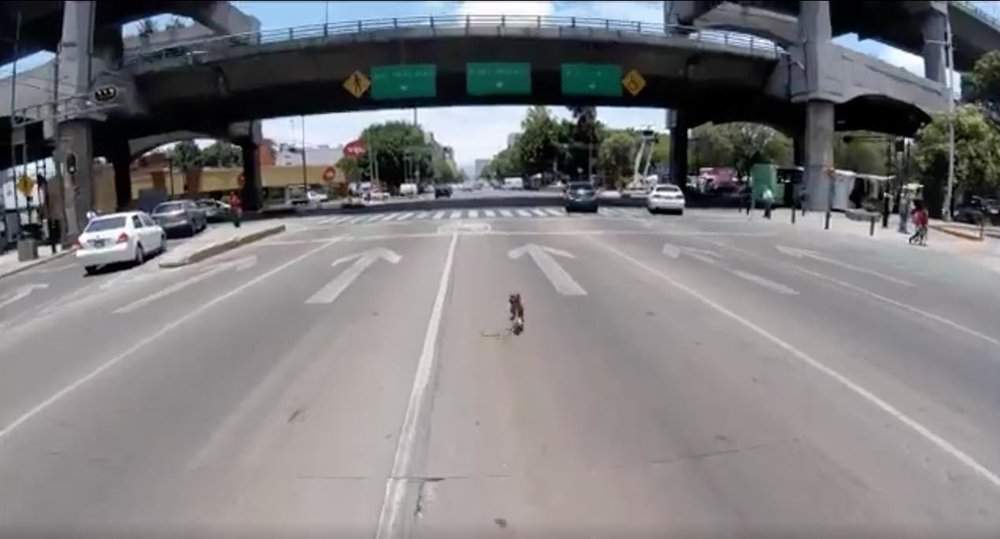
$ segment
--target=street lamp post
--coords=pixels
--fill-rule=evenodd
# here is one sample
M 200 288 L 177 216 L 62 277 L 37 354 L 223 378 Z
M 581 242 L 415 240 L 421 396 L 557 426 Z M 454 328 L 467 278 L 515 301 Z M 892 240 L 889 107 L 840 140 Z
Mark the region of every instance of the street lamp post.
M 302 140 L 301 151 L 302 149 L 302 175 L 303 187 L 306 193 L 308 193 L 307 171 L 306 152 L 305 127 L 304 115 L 300 117 Z
M 947 184 L 942 211 L 944 219 L 949 222 L 952 218 L 951 211 L 954 185 L 955 163 L 955 117 L 953 78 L 953 70 L 954 64 L 952 40 L 952 31 L 949 16 L 945 23 L 945 31 L 946 37 L 945 41 L 935 40 L 928 40 L 927 42 L 945 47 L 945 66 L 948 127 L 948 169 Z

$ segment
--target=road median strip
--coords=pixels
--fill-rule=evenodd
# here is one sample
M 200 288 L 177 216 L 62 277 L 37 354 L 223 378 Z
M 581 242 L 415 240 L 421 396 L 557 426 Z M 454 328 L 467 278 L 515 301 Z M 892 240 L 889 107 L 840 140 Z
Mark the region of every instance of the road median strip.
M 39 258 L 33 261 L 26 262 L 14 268 L 8 269 L 0 269 L 0 278 L 8 277 L 45 264 L 72 254 L 75 250 L 74 248 L 70 248 L 44 258 Z
M 966 231 L 956 227 L 936 224 L 928 224 L 929 228 L 960 238 L 975 241 L 983 241 L 984 238 L 977 232 Z
M 176 259 L 168 258 L 159 263 L 160 268 L 174 268 L 192 264 L 245 245 L 285 231 L 286 227 L 282 224 L 221 241 L 209 244 L 186 255 Z

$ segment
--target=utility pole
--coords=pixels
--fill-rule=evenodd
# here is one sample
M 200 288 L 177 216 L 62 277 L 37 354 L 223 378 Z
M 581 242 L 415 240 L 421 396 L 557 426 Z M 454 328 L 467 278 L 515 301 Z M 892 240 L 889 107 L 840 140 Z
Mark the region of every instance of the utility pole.
M 307 172 L 306 150 L 305 127 L 304 115 L 300 117 L 302 140 L 301 139 L 302 161 L 302 182 L 306 193 L 308 193 Z
M 948 125 L 948 171 L 947 184 L 942 211 L 944 219 L 949 222 L 952 218 L 951 213 L 954 184 L 955 160 L 955 134 L 954 130 L 955 116 L 953 80 L 953 71 L 954 63 L 950 17 L 946 17 L 945 24 L 945 41 L 927 41 L 945 47 L 945 66 Z

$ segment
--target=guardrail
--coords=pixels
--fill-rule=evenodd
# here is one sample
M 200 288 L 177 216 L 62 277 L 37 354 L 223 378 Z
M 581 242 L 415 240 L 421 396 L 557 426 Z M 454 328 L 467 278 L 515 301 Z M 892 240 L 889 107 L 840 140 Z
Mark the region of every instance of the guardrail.
M 507 29 L 554 29 L 574 31 L 613 32 L 653 36 L 683 35 L 694 42 L 745 49 L 752 54 L 776 58 L 785 52 L 772 41 L 742 33 L 701 29 L 678 25 L 668 25 L 644 22 L 593 18 L 553 16 L 513 15 L 449 15 L 374 19 L 298 26 L 176 42 L 151 49 L 140 48 L 125 50 L 124 66 L 155 62 L 169 58 L 184 57 L 192 58 L 210 51 L 308 39 L 414 29 L 454 31 L 488 28 Z

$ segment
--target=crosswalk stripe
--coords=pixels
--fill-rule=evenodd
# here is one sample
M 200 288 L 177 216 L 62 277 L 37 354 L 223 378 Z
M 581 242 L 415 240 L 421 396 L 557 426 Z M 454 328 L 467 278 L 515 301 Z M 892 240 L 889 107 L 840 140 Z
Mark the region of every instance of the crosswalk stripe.
M 401 215 L 396 219 L 401 221 L 405 220 L 409 220 L 414 214 L 414 212 L 406 212 L 406 213 L 399 214 Z
M 456 219 L 461 218 L 462 211 L 457 210 L 450 212 L 449 219 Z
M 479 211 L 477 210 L 469 210 L 469 216 L 474 219 L 479 218 Z
M 564 212 L 555 209 L 549 208 L 543 210 L 550 215 L 556 217 L 561 217 L 565 215 Z
M 483 211 L 486 216 L 491 218 L 496 216 L 496 214 L 494 210 L 488 209 Z
M 548 216 L 545 212 L 540 209 L 535 208 L 531 210 L 535 215 L 542 217 L 546 217 Z
M 392 214 L 386 213 L 388 214 L 379 214 L 379 216 L 371 221 L 373 223 L 378 222 L 382 222 L 387 220 L 394 215 Z
M 358 216 L 350 219 L 350 224 L 359 224 L 369 219 L 369 216 Z
M 438 211 L 433 215 L 433 219 L 437 220 L 442 218 L 445 214 L 445 212 L 443 211 Z
M 516 210 L 517 214 L 522 217 L 531 217 L 531 215 L 528 211 L 518 209 L 520 210 Z
M 340 224 L 344 223 L 348 221 L 353 218 L 350 216 L 343 216 L 332 220 L 333 225 L 334 224 Z
M 512 214 L 510 210 L 504 209 L 500 209 L 499 211 L 503 217 L 512 217 Z

